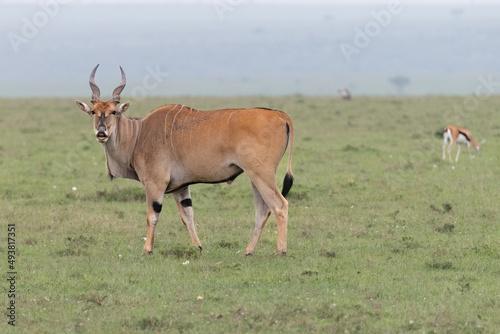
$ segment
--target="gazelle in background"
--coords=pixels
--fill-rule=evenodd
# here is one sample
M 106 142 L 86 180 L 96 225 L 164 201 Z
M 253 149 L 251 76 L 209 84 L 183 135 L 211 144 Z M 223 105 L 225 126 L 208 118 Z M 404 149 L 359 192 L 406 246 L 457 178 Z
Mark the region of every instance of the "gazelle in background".
M 445 149 L 448 143 L 448 153 L 450 161 L 452 161 L 451 156 L 451 151 L 456 144 L 458 144 L 457 154 L 455 160 L 457 163 L 459 156 L 460 152 L 460 148 L 463 143 L 467 145 L 470 158 L 472 159 L 470 148 L 471 144 L 475 148 L 479 156 L 481 151 L 481 147 L 485 140 L 478 142 L 474 140 L 470 131 L 466 129 L 457 126 L 451 125 L 444 129 L 443 134 L 444 141 L 443 142 L 443 160 L 445 160 Z
M 338 92 L 342 99 L 347 100 L 351 100 L 351 95 L 350 91 L 346 88 L 341 88 L 343 89 L 338 89 Z

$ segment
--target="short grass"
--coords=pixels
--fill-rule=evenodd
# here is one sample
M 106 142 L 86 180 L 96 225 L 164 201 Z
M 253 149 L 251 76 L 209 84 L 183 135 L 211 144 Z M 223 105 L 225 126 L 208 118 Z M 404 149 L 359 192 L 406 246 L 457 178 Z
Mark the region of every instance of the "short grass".
M 166 198 L 158 227 L 154 255 L 141 257 L 146 231 L 145 198 L 141 183 L 119 179 L 112 182 L 106 177 L 103 150 L 93 137 L 90 117 L 79 110 L 71 99 L 0 99 L 0 217 L 3 234 L 0 250 L 0 270 L 7 272 L 7 224 L 15 224 L 17 253 L 16 328 L 9 327 L 5 316 L 0 324 L 2 333 L 248 333 L 430 333 L 498 333 L 500 326 L 500 187 L 499 177 L 500 97 L 490 97 L 458 113 L 452 107 L 468 101 L 466 97 L 356 98 L 349 103 L 335 97 L 276 97 L 206 98 L 197 97 L 153 98 L 133 102 L 129 115 L 141 116 L 160 104 L 179 103 L 202 109 L 261 106 L 284 110 L 293 118 L 295 129 L 293 168 L 296 182 L 290 194 L 288 255 L 273 256 L 276 245 L 275 218 L 269 220 L 254 256 L 242 256 L 253 229 L 253 202 L 250 182 L 244 174 L 232 184 L 191 186 L 196 225 L 204 249 L 201 255 L 193 249 L 172 199 Z M 435 134 L 450 122 L 470 128 L 478 139 L 487 139 L 481 158 L 470 160 L 465 149 L 458 164 L 441 160 L 441 140 Z M 7 280 L 1 280 L 3 311 L 7 306 Z M 283 180 L 285 163 L 278 168 L 278 184 Z

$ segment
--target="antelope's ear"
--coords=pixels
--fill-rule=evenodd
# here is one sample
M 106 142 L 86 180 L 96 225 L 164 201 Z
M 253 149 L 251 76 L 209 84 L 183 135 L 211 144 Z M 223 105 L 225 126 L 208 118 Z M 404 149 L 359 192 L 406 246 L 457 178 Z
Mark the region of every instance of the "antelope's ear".
M 91 108 L 85 103 L 81 101 L 77 100 L 75 101 L 78 107 L 83 111 L 90 115 L 91 115 Z
M 120 105 L 118 109 L 118 113 L 120 113 L 120 114 L 128 110 L 130 104 L 131 103 L 127 101 L 127 102 L 124 103 Z

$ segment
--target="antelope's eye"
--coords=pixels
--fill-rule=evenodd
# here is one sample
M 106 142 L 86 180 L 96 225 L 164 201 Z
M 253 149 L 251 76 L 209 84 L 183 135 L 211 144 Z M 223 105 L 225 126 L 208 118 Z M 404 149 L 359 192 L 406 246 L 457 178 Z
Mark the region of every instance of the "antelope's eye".
M 115 115 L 116 115 L 116 111 L 112 111 L 112 114 Z
M 94 115 L 95 113 L 94 109 L 93 111 L 92 109 L 91 114 Z

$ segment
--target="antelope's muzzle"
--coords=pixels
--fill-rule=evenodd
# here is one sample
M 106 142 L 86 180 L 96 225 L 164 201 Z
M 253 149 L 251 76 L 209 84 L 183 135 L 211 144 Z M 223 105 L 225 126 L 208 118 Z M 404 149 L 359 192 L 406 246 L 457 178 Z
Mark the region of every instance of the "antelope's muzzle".
M 101 143 L 105 143 L 108 139 L 109 136 L 106 127 L 103 125 L 101 125 L 97 128 L 96 133 L 96 139 Z

